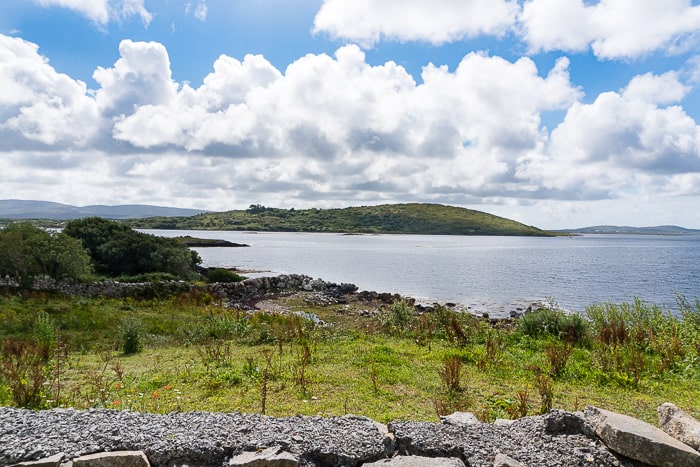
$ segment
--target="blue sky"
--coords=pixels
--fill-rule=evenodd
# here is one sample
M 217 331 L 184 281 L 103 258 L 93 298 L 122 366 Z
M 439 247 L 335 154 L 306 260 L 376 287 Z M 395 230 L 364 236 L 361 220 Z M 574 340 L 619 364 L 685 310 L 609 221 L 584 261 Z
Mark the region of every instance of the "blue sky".
M 4 0 L 0 6 L 0 156 L 3 160 L 0 198 L 41 199 L 78 205 L 143 203 L 220 210 L 244 208 L 251 204 L 303 208 L 403 202 L 437 202 L 482 210 L 548 229 L 601 224 L 649 225 L 672 224 L 700 228 L 700 52 L 700 2 L 685 0 L 460 0 L 317 0 L 186 0 Z

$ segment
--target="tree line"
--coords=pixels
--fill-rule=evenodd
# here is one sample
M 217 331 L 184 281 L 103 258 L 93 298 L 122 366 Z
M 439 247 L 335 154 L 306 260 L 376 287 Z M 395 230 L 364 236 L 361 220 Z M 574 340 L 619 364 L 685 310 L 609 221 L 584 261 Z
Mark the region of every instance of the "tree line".
M 97 217 L 69 221 L 63 231 L 46 230 L 25 222 L 10 223 L 0 231 L 0 278 L 8 278 L 24 288 L 30 288 L 37 278 L 48 277 L 57 281 L 85 281 L 100 277 L 118 277 L 144 275 L 158 273 L 174 279 L 192 280 L 198 276 L 197 265 L 202 261 L 197 253 L 175 239 L 159 237 L 134 230 L 122 223 Z

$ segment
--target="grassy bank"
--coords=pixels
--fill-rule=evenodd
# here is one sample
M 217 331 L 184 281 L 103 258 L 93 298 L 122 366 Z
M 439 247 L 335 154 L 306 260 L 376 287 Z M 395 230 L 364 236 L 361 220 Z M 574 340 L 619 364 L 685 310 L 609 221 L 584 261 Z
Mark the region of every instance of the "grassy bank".
M 158 412 L 199 410 L 261 412 L 276 416 L 361 414 L 383 422 L 396 419 L 436 420 L 439 415 L 458 410 L 472 411 L 483 420 L 538 414 L 552 407 L 575 411 L 590 403 L 654 421 L 656 406 L 669 400 L 696 417 L 700 415 L 700 304 L 683 303 L 683 320 L 677 319 L 667 311 L 641 303 L 589 307 L 589 319 L 566 316 L 550 306 L 518 321 L 496 325 L 440 307 L 420 316 L 406 301 L 379 309 L 376 304 L 356 301 L 326 306 L 314 306 L 303 293 L 275 299 L 268 308 L 284 312 L 247 314 L 227 309 L 206 294 L 189 294 L 162 300 L 60 298 L 39 294 L 0 296 L 0 339 L 3 343 L 1 362 L 0 404 L 45 408 L 57 406 L 100 407 Z M 313 313 L 328 324 L 322 325 L 293 312 Z

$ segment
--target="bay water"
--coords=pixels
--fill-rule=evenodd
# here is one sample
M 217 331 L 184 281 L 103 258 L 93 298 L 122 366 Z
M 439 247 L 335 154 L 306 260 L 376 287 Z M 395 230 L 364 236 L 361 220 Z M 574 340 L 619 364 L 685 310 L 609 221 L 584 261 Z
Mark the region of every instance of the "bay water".
M 591 235 L 552 238 L 520 237 L 405 235 L 349 235 L 330 233 L 257 233 L 252 232 L 147 230 L 152 234 L 164 236 L 190 235 L 195 237 L 220 239 L 251 245 L 246 248 L 196 248 L 206 267 L 240 268 L 249 277 L 285 274 L 303 274 L 328 281 L 353 283 L 363 290 L 397 293 L 429 302 L 454 303 L 469 307 L 473 312 L 489 312 L 493 317 L 538 302 L 553 300 L 560 306 L 571 311 L 583 311 L 588 304 L 610 302 L 614 303 L 631 302 L 636 298 L 672 309 L 676 307 L 676 295 L 680 294 L 693 301 L 700 296 L 700 236 L 614 235 Z

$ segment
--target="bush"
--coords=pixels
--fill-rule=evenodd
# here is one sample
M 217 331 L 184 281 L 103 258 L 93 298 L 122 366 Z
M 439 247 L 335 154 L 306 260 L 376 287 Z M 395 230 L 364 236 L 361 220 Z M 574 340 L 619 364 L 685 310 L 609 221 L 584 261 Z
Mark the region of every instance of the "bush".
M 119 329 L 122 345 L 122 349 L 125 354 L 129 355 L 141 352 L 143 348 L 142 333 L 143 335 L 143 326 L 140 320 L 136 318 L 129 317 L 124 319 L 121 324 Z
M 232 271 L 226 269 L 220 268 L 212 268 L 207 271 L 206 275 L 208 283 L 213 283 L 217 282 L 222 283 L 241 282 L 245 278 Z
M 525 335 L 535 338 L 550 336 L 559 339 L 578 345 L 584 345 L 588 339 L 589 322 L 583 317 L 577 314 L 568 314 L 561 310 L 549 307 L 545 307 L 537 310 L 533 312 L 524 314 L 517 322 L 517 329 Z
M 84 247 L 88 250 L 98 272 L 113 277 L 154 273 L 166 273 L 187 280 L 197 278 L 196 266 L 202 261 L 199 255 L 176 239 L 160 237 L 136 231 L 121 223 L 96 217 L 70 221 L 64 230 L 67 235 L 81 240 Z
M 0 277 L 8 276 L 19 284 L 23 288 L 28 288 L 32 286 L 36 278 L 46 276 L 58 281 L 67 279 L 76 280 L 83 280 L 91 274 L 91 266 L 90 257 L 79 241 L 61 233 L 54 233 L 43 230 L 29 223 L 20 222 L 10 224 L 0 231 Z
M 383 310 L 379 315 L 379 319 L 383 327 L 387 328 L 391 331 L 401 333 L 408 331 L 414 319 L 415 309 L 405 300 L 401 299 L 391 304 L 388 309 Z

